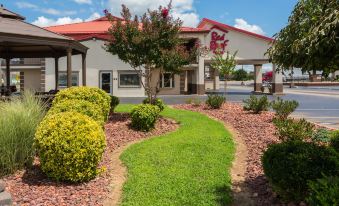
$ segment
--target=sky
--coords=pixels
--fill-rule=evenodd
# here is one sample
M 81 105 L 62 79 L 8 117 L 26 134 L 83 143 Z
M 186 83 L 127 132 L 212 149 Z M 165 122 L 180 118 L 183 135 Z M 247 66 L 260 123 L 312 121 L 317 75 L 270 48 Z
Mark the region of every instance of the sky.
M 271 37 L 286 25 L 290 14 L 298 0 L 173 0 L 173 6 L 172 15 L 183 20 L 185 26 L 196 26 L 202 18 L 208 18 L 233 26 L 253 32 Z M 148 8 L 154 9 L 161 5 L 167 5 L 170 0 L 0 0 L 0 4 L 9 9 L 26 17 L 26 21 L 41 26 L 46 26 L 79 22 L 92 20 L 98 18 L 103 15 L 103 10 L 107 9 L 114 15 L 120 16 L 121 4 L 127 5 L 134 14 L 142 15 Z

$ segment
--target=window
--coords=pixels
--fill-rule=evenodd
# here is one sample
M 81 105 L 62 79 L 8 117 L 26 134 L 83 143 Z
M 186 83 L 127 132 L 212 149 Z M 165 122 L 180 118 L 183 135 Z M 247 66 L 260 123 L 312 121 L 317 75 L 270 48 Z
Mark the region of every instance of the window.
M 67 86 L 67 72 L 59 72 L 58 83 L 59 88 L 66 88 Z M 72 72 L 72 86 L 78 86 L 79 84 L 79 72 Z
M 170 73 L 165 73 L 161 76 L 160 80 L 160 84 L 161 88 L 174 88 L 175 86 L 174 81 L 175 83 L 174 76 L 174 75 Z
M 140 87 L 140 77 L 138 73 L 134 72 L 122 72 L 120 73 L 119 74 L 119 87 L 124 87 L 131 88 Z

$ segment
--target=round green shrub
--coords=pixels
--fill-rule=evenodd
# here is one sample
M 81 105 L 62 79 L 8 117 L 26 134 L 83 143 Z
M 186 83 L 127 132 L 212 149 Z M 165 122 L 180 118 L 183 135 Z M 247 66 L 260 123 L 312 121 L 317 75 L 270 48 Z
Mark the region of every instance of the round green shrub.
M 149 131 L 155 127 L 155 124 L 159 116 L 160 111 L 159 107 L 154 105 L 148 104 L 142 104 L 133 108 L 130 115 L 132 120 L 131 125 L 134 129 L 142 131 Z
M 110 102 L 111 112 L 114 112 L 116 107 L 119 105 L 120 101 L 120 99 L 118 97 L 114 96 L 110 96 L 111 100 Z
M 339 165 L 338 158 L 338 154 L 333 150 L 323 146 L 319 146 L 315 144 L 295 141 L 282 142 L 284 143 L 270 145 L 268 149 L 263 155 L 262 160 L 264 171 L 265 174 L 275 191 L 284 199 L 288 201 L 300 201 L 304 200 L 308 193 L 309 189 L 307 183 L 322 177 L 322 174 L 327 175 L 334 175 L 338 174 Z
M 88 116 L 73 112 L 65 112 L 46 116 L 44 120 L 40 123 L 35 135 L 35 145 L 40 159 L 42 171 L 49 177 L 60 181 L 81 182 L 93 179 L 100 171 L 98 168 L 98 164 L 101 160 L 104 151 L 106 146 L 105 136 L 101 127 L 93 120 Z
M 217 95 L 208 95 L 208 100 L 207 98 L 206 103 L 210 108 L 214 109 L 218 109 L 221 108 L 221 107 L 225 101 L 225 97 Z
M 103 116 L 104 116 L 106 120 L 110 110 L 110 105 L 111 99 L 109 95 L 104 91 L 98 88 L 84 87 L 72 87 L 70 88 L 64 89 L 57 93 L 53 101 L 53 102 L 52 106 L 62 101 L 72 99 L 76 99 L 88 101 L 97 105 L 101 108 Z
M 143 100 L 143 104 L 151 104 L 159 107 L 160 111 L 163 111 L 165 107 L 165 105 L 163 101 L 159 98 L 155 98 L 153 101 L 153 103 L 150 103 L 150 99 L 148 98 L 147 98 Z
M 86 115 L 90 117 L 98 123 L 98 124 L 103 126 L 105 121 L 105 117 L 103 116 L 101 108 L 91 102 L 79 99 L 68 99 L 70 100 L 65 100 L 55 104 L 51 108 L 48 113 L 48 115 L 53 115 L 58 113 L 67 112 L 75 112 L 80 113 Z
M 312 181 L 309 183 L 310 193 L 307 199 L 308 204 L 311 206 L 321 206 L 319 205 L 326 206 L 330 206 L 339 205 L 339 177 L 337 176 L 334 176 L 330 177 L 324 177 L 315 181 Z
M 339 130 L 338 130 L 331 132 L 330 137 L 330 146 L 336 150 L 338 153 L 339 151 Z

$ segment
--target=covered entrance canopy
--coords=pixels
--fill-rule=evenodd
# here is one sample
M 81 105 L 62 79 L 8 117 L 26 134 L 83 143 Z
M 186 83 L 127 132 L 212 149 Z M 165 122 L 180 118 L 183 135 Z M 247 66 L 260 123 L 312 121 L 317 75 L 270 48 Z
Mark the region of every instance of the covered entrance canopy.
M 67 56 L 67 86 L 70 87 L 71 83 L 72 65 L 71 60 L 72 55 L 82 54 L 82 65 L 83 85 L 86 85 L 86 59 L 87 47 L 69 37 L 63 36 L 28 23 L 24 22 L 25 18 L 20 15 L 5 9 L 1 4 L 0 9 L 0 58 L 6 59 L 6 85 L 8 90 L 10 86 L 10 60 L 13 58 L 55 58 L 55 75 L 56 83 L 55 88 L 58 89 L 58 59 L 61 57 Z

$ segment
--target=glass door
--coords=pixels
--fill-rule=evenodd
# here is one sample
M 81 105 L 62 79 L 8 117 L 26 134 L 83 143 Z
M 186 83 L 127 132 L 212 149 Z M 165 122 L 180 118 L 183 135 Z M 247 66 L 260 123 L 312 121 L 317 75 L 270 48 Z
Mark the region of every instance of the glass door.
M 112 94 L 113 89 L 112 80 L 112 71 L 100 71 L 100 75 L 98 76 L 100 76 L 99 80 L 100 88 L 110 94 Z

